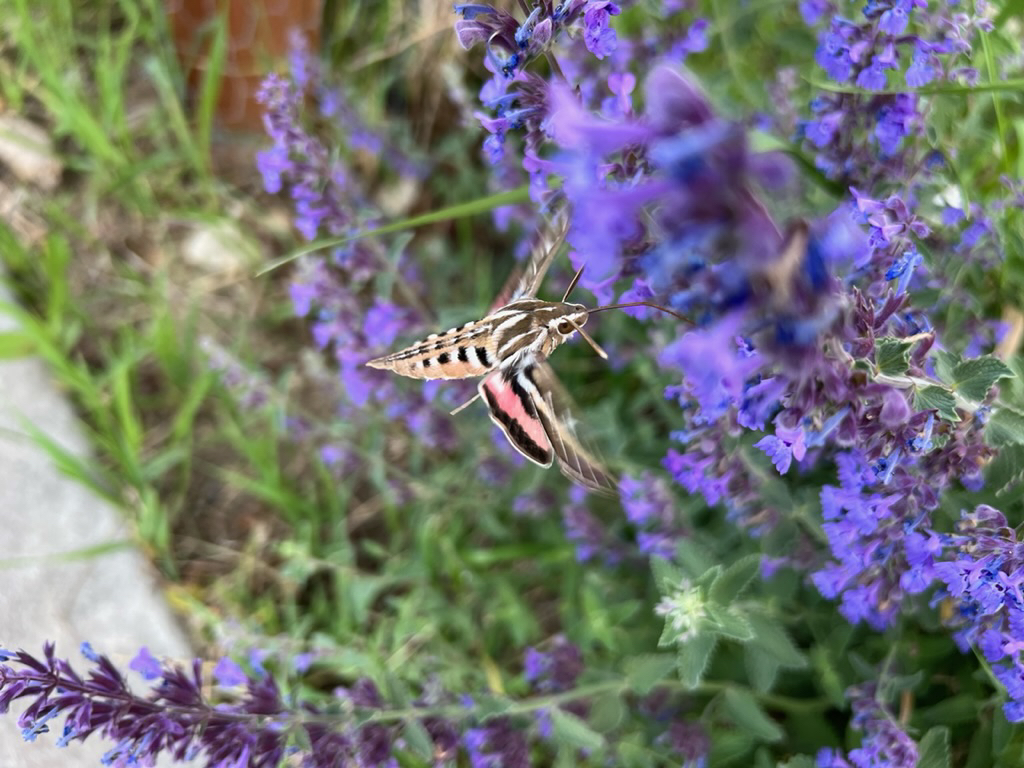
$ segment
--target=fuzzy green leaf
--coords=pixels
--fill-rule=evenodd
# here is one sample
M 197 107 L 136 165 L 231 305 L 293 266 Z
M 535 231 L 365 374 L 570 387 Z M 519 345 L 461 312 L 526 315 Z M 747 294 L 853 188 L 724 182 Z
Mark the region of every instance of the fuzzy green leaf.
M 780 741 L 783 737 L 783 731 L 763 710 L 753 695 L 749 692 L 731 688 L 725 691 L 725 710 L 740 729 L 763 741 L 774 742 Z
M 1024 480 L 1024 445 L 1010 445 L 1002 448 L 997 455 L 986 468 L 985 473 L 986 488 L 991 489 L 997 496 L 1001 496 L 1009 492 Z
M 653 557 L 650 561 L 652 572 L 659 591 L 663 594 L 678 587 L 680 583 L 687 580 L 687 576 L 683 571 L 662 558 L 658 557 Z
M 986 443 L 994 447 L 1001 447 L 1011 445 L 1024 445 L 1024 414 L 1008 408 L 1004 407 L 994 409 L 986 425 L 985 432 Z
M 591 751 L 602 749 L 605 745 L 605 740 L 603 736 L 578 717 L 555 706 L 550 712 L 553 727 L 552 732 L 555 742 L 561 745 Z
M 722 605 L 727 605 L 736 599 L 752 581 L 758 570 L 760 559 L 759 555 L 748 555 L 733 563 L 724 570 L 713 582 L 710 588 L 709 598 L 713 601 Z
M 641 695 L 647 694 L 660 682 L 675 671 L 676 665 L 676 660 L 673 656 L 666 654 L 650 654 L 632 658 L 625 664 L 626 674 L 626 681 L 632 691 Z
M 935 365 L 936 373 L 939 379 L 947 384 L 951 384 L 954 380 L 953 371 L 962 361 L 961 357 L 957 354 L 948 350 L 940 350 L 936 353 L 935 360 Z
M 717 640 L 714 634 L 702 633 L 680 645 L 677 657 L 677 668 L 680 679 L 687 688 L 696 688 L 700 683 L 712 656 Z
M 919 755 L 917 768 L 949 768 L 950 762 L 949 729 L 945 727 L 934 727 L 928 731 L 919 743 Z
M 625 768 L 650 768 L 653 764 L 654 753 L 649 747 L 627 741 L 620 741 L 616 746 L 618 760 L 616 764 Z
M 715 564 L 708 554 L 707 548 L 699 546 L 696 542 L 689 539 L 683 539 L 677 544 L 676 558 L 679 564 L 692 579 L 696 579 L 708 571 Z M 659 557 L 652 560 L 659 560 Z
M 919 411 L 924 410 L 937 410 L 940 417 L 948 421 L 957 422 L 960 418 L 955 409 L 955 399 L 952 393 L 943 387 L 932 385 L 916 390 L 914 400 L 914 408 Z
M 410 750 L 416 755 L 429 762 L 434 759 L 435 748 L 432 740 L 426 729 L 419 720 L 410 719 L 403 722 L 402 735 Z
M 1000 360 L 992 356 L 985 356 L 979 358 L 965 361 L 956 366 L 953 372 L 953 385 L 957 392 L 967 399 L 980 402 L 985 399 L 989 391 L 997 380 L 1014 376 L 1013 371 Z
M 779 623 L 770 617 L 760 614 L 753 613 L 746 617 L 753 630 L 755 638 L 750 645 L 755 646 L 771 656 L 783 667 L 797 669 L 807 667 L 807 660 L 803 653 L 799 650 Z
M 626 718 L 626 709 L 620 694 L 603 695 L 591 700 L 588 718 L 589 725 L 598 733 L 609 733 L 617 729 Z
M 776 659 L 759 647 L 751 644 L 744 645 L 745 654 L 744 658 L 747 675 L 751 685 L 757 692 L 764 693 L 769 691 L 775 683 L 780 666 Z
M 753 638 L 754 634 L 750 624 L 745 617 L 733 612 L 726 608 L 708 604 L 705 609 L 709 620 L 707 625 L 708 631 L 714 632 L 725 637 L 741 642 L 745 642 Z
M 912 343 L 892 337 L 886 337 L 877 340 L 875 350 L 875 362 L 880 373 L 888 375 L 897 376 L 906 374 L 909 366 L 909 351 Z
M 816 762 L 814 758 L 806 755 L 796 755 L 784 762 L 778 764 L 778 768 L 815 768 Z

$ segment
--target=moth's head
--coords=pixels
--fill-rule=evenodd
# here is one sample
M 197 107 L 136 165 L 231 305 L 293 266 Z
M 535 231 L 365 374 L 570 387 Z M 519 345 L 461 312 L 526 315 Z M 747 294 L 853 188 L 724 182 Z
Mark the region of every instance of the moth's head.
M 588 316 L 588 311 L 584 305 L 569 303 L 562 303 L 559 308 L 563 311 L 549 323 L 549 328 L 563 340 L 567 339 L 586 323 Z

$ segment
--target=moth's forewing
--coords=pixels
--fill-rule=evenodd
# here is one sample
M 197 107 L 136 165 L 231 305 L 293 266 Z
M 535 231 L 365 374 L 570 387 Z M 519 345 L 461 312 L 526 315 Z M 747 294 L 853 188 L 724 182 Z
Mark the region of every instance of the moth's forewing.
M 529 257 L 522 268 L 513 271 L 491 306 L 491 312 L 521 298 L 531 298 L 536 296 L 543 278 L 553 262 L 566 238 L 569 226 L 569 215 L 568 206 L 563 205 L 554 215 L 551 221 L 536 233 Z
M 481 381 L 478 388 L 481 397 L 488 408 L 491 419 L 498 425 L 514 448 L 531 461 L 545 468 L 551 466 L 554 456 L 548 435 L 538 416 L 537 408 L 531 393 L 523 389 L 520 381 L 521 367 L 515 366 L 496 370 Z
M 538 419 L 543 427 L 562 472 L 573 481 L 595 492 L 605 495 L 615 495 L 618 490 L 617 484 L 604 467 L 602 463 L 581 441 L 576 431 L 571 411 L 571 400 L 548 364 L 539 360 L 536 364 L 524 367 L 520 375 L 523 388 L 532 394 Z

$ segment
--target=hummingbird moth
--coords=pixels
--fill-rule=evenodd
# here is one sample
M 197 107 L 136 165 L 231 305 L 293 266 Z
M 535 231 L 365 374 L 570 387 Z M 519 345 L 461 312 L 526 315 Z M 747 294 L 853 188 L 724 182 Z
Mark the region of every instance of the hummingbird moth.
M 419 379 L 458 379 L 482 376 L 477 395 L 453 411 L 454 415 L 478 399 L 483 399 L 491 417 L 517 451 L 531 461 L 547 469 L 557 460 L 561 473 L 582 486 L 601 493 L 614 493 L 618 485 L 594 456 L 579 442 L 568 404 L 569 398 L 546 360 L 556 348 L 578 332 L 604 359 L 608 356 L 582 328 L 592 312 L 637 305 L 653 306 L 683 319 L 673 311 L 643 301 L 589 309 L 582 305 L 566 301 L 582 274 L 582 268 L 577 272 L 560 302 L 536 299 L 538 288 L 566 237 L 569 218 L 564 207 L 556 219 L 553 238 L 540 238 L 521 277 L 513 275 L 484 318 L 431 336 L 402 350 L 368 362 L 368 366 Z

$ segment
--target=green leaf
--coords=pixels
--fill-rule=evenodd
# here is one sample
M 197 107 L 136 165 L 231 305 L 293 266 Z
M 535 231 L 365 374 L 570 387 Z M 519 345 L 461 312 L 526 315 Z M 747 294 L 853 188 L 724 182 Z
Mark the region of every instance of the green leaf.
M 993 409 L 985 428 L 985 439 L 988 444 L 994 447 L 1001 447 L 1011 445 L 1024 445 L 1024 414 L 1006 407 Z
M 657 557 L 650 558 L 651 569 L 660 593 L 664 594 L 677 588 L 681 582 L 688 580 L 686 574 L 663 558 Z
M 706 608 L 708 620 L 707 627 L 709 631 L 717 633 L 725 637 L 742 642 L 746 642 L 754 637 L 754 633 L 746 617 L 733 612 L 728 609 L 709 604 Z
M 1002 496 L 1020 484 L 1024 477 L 1024 445 L 1010 445 L 1002 448 L 996 456 L 985 469 L 985 480 L 986 488 L 990 489 L 998 496 Z
M 674 672 L 676 665 L 676 660 L 673 656 L 666 654 L 650 654 L 632 658 L 628 660 L 625 666 L 627 684 L 633 692 L 642 695 L 649 693 L 657 684 Z
M 692 579 L 696 579 L 707 572 L 714 564 L 713 560 L 708 556 L 708 550 L 691 539 L 686 538 L 681 540 L 677 546 L 677 561 L 683 569 Z M 662 558 L 655 558 L 652 560 L 659 560 Z
M 737 598 L 749 584 L 757 573 L 760 561 L 760 555 L 748 555 L 728 566 L 713 582 L 710 588 L 709 597 L 712 601 L 723 605 L 727 605 Z
M 800 651 L 787 634 L 780 623 L 768 616 L 762 614 L 752 613 L 746 617 L 753 630 L 755 638 L 749 645 L 759 648 L 776 660 L 782 667 L 798 669 L 808 666 L 806 656 Z
M 1000 360 L 992 356 L 986 356 L 965 361 L 956 366 L 952 372 L 954 389 L 965 398 L 978 402 L 984 400 L 991 388 L 997 380 L 1014 376 L 1013 371 Z
M 578 717 L 555 706 L 550 711 L 553 729 L 552 733 L 556 743 L 566 746 L 591 751 L 602 749 L 605 745 L 605 738 L 593 729 Z
M 932 385 L 916 390 L 914 400 L 914 408 L 919 411 L 924 410 L 937 410 L 940 417 L 948 421 L 957 422 L 960 418 L 955 409 L 955 399 L 952 393 L 943 387 Z
M 778 763 L 778 768 L 815 768 L 816 762 L 814 758 L 806 755 L 796 755 L 784 762 Z
M 811 661 L 821 688 L 833 705 L 838 708 L 842 708 L 846 702 L 845 693 L 846 685 L 839 671 L 834 664 L 832 655 L 824 647 L 816 646 L 811 651 Z
M 677 666 L 679 677 L 686 687 L 692 689 L 697 687 L 701 681 L 712 656 L 717 640 L 716 636 L 710 633 L 701 633 L 692 639 L 680 645 L 677 657 Z
M 739 730 L 717 729 L 712 740 L 709 764 L 713 766 L 726 766 L 730 765 L 749 766 L 751 762 L 749 756 L 757 741 L 749 733 Z
M 620 695 L 616 693 L 599 696 L 591 700 L 588 721 L 591 727 L 599 733 L 608 733 L 617 729 L 626 718 L 626 709 Z
M 411 751 L 418 756 L 428 761 L 433 761 L 435 750 L 433 741 L 426 729 L 418 719 L 404 720 L 402 734 Z
M 25 357 L 33 354 L 36 348 L 36 343 L 30 335 L 20 331 L 5 331 L 0 333 L 0 359 L 6 360 Z
M 880 373 L 894 376 L 906 374 L 909 366 L 909 351 L 913 342 L 908 342 L 902 339 L 891 337 L 884 337 L 876 341 L 875 356 L 876 365 Z
M 744 660 L 748 678 L 753 689 L 760 693 L 767 693 L 774 684 L 780 667 L 778 661 L 759 647 L 747 643 L 744 647 L 745 653 Z
M 935 727 L 928 731 L 919 743 L 919 755 L 917 768 L 949 768 L 950 762 L 949 729 L 945 727 Z
M 783 730 L 764 711 L 751 692 L 730 688 L 725 691 L 725 710 L 730 716 L 740 729 L 762 741 L 777 742 L 783 738 Z
M 990 768 L 994 762 L 992 758 L 992 725 L 990 720 L 984 718 L 975 728 L 968 750 L 968 758 L 965 764 L 965 768 Z
M 650 768 L 653 764 L 654 753 L 647 746 L 626 741 L 620 741 L 616 746 L 618 758 L 617 765 L 627 768 Z
M 959 355 L 948 350 L 940 350 L 936 353 L 935 362 L 936 374 L 940 380 L 948 384 L 952 383 L 954 379 L 953 374 L 954 369 L 961 363 L 962 359 Z

